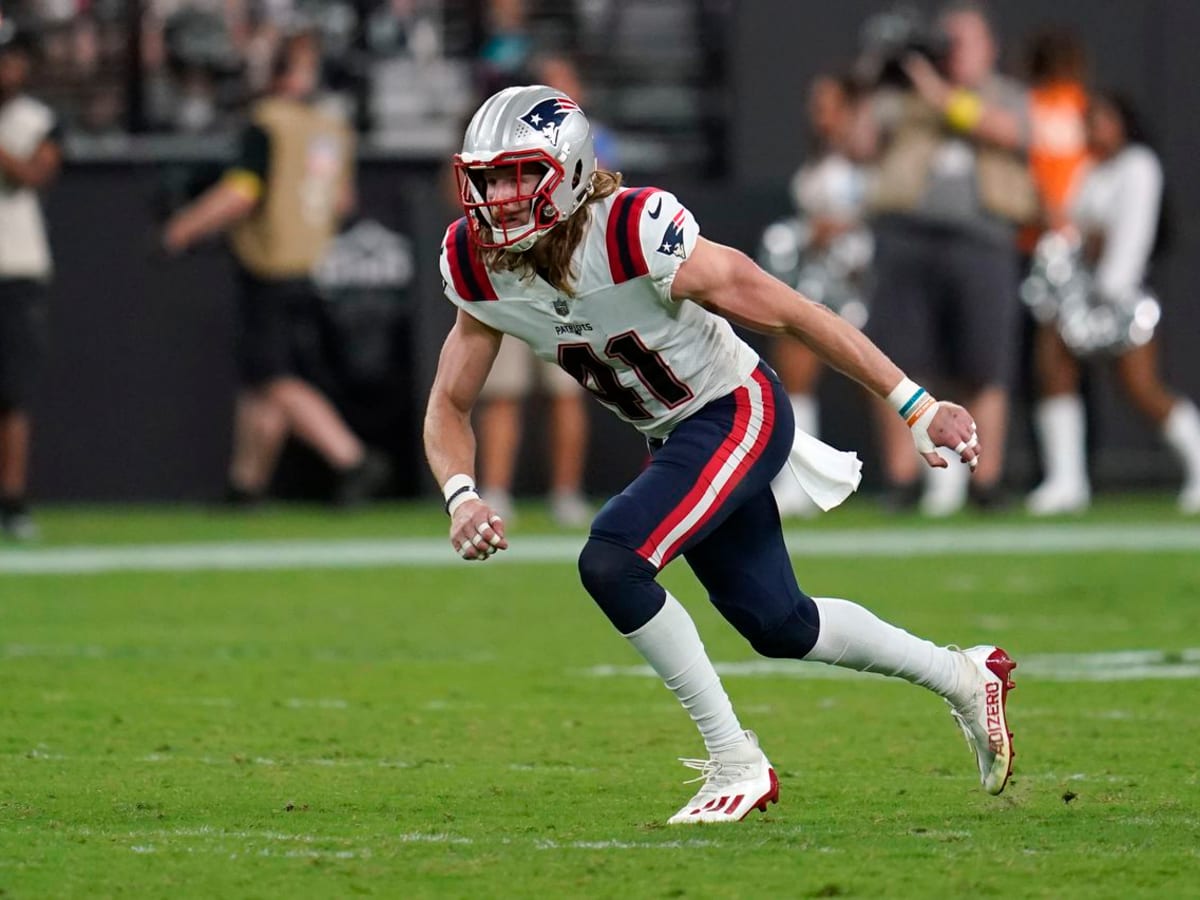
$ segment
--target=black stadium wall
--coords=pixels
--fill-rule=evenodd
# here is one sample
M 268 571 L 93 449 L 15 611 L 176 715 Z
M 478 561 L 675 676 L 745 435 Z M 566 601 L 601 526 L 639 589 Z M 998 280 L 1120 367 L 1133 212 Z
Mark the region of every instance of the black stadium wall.
M 60 501 L 203 501 L 221 494 L 232 418 L 234 321 L 231 265 L 219 243 L 169 262 L 156 254 L 154 236 L 171 168 L 160 164 L 74 160 L 46 199 L 58 272 L 51 294 L 49 348 L 35 408 L 34 491 L 40 499 Z M 351 230 L 326 272 L 332 340 L 353 350 L 339 356 L 330 383 L 352 424 L 397 460 L 397 494 L 416 495 L 434 490 L 420 451 L 420 418 L 441 340 L 454 314 L 441 295 L 436 249 L 453 211 L 446 206 L 439 183 L 440 159 L 367 160 L 360 167 L 363 226 Z M 738 3 L 732 39 L 729 142 L 733 173 L 719 184 L 682 173 L 629 180 L 673 189 L 693 209 L 706 236 L 752 252 L 763 226 L 787 211 L 785 185 L 803 151 L 803 89 L 812 75 L 851 57 L 859 23 L 881 4 L 848 0 L 838 4 Z M 1184 0 L 1059 0 L 1051 20 L 1076 24 L 1093 49 L 1097 84 L 1121 86 L 1142 103 L 1160 140 L 1170 197 L 1172 242 L 1156 276 L 1165 311 L 1162 339 L 1164 365 L 1172 385 L 1200 397 L 1200 306 L 1193 286 L 1200 281 L 1200 183 L 1192 161 L 1200 140 L 1200 86 L 1192 43 L 1200 30 L 1200 5 Z M 1101 484 L 1167 484 L 1178 472 L 1151 432 L 1123 406 L 1104 367 L 1096 366 L 1089 377 L 1094 471 Z M 644 450 L 636 434 L 593 403 L 594 449 L 588 462 L 587 488 L 599 496 L 618 490 L 641 466 Z M 864 399 L 845 379 L 829 374 L 821 385 L 823 436 L 864 456 L 868 486 L 878 481 Z M 1036 475 L 1027 414 L 1028 383 L 1021 385 L 1014 417 L 1010 473 L 1015 484 L 1028 484 Z M 998 3 L 997 24 L 1007 41 L 1051 19 L 1034 0 Z M 283 492 L 300 496 L 321 491 L 321 470 L 307 454 L 292 452 L 281 473 Z M 536 416 L 527 435 L 517 488 L 538 491 L 544 466 L 542 428 Z
M 67 168 L 46 202 L 57 266 L 49 310 L 49 351 L 37 394 L 34 492 L 46 500 L 126 501 L 207 500 L 221 496 L 233 415 L 235 318 L 233 264 L 220 240 L 179 258 L 167 259 L 157 252 L 155 240 L 165 186 L 173 181 L 174 167 L 78 161 Z M 398 269 L 392 283 L 364 298 L 362 290 L 336 291 L 326 305 L 333 333 L 324 335 L 339 352 L 327 387 L 359 434 L 394 457 L 397 473 L 395 492 L 407 496 L 433 489 L 420 449 L 420 419 L 442 339 L 453 321 L 453 306 L 443 297 L 437 259 L 441 236 L 456 214 L 443 198 L 437 161 L 363 161 L 360 170 L 360 213 L 335 250 L 334 275 L 343 280 Z M 752 246 L 759 223 L 786 211 L 777 191 L 740 195 L 733 204 L 723 188 L 678 186 L 704 222 L 726 213 L 725 230 L 713 232 L 716 238 Z M 593 454 L 587 484 L 597 494 L 618 489 L 641 464 L 642 446 L 634 431 L 614 421 L 598 404 L 590 404 L 599 451 Z M 293 448 L 281 469 L 281 492 L 293 496 L 320 495 L 327 474 L 310 456 Z M 520 481 L 535 488 L 543 441 L 535 415 Z M 379 262 L 380 242 L 402 244 L 402 251 Z M 378 360 L 362 374 L 364 355 Z
M 235 384 L 233 266 L 222 243 L 216 242 L 175 260 L 156 252 L 163 196 L 177 166 L 77 162 L 69 166 L 47 201 L 57 272 L 51 295 L 48 356 L 37 396 L 33 491 L 41 498 L 57 500 L 205 500 L 221 495 L 231 430 Z M 359 432 L 393 456 L 402 474 L 397 487 L 406 494 L 416 492 L 419 454 L 413 429 L 419 379 L 417 346 L 436 337 L 422 335 L 417 299 L 437 291 L 427 283 L 437 267 L 420 264 L 421 248 L 437 247 L 439 220 L 415 215 L 435 167 L 418 163 L 378 164 L 364 168 L 362 216 L 342 237 L 319 278 L 329 293 L 326 341 L 342 349 L 321 379 Z M 281 475 L 287 493 L 320 492 L 326 472 L 305 454 L 286 455 Z

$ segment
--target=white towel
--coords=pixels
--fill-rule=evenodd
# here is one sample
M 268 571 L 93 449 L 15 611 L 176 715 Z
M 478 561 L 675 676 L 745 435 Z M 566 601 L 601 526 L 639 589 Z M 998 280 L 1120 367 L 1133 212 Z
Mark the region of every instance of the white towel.
M 862 462 L 853 451 L 841 451 L 798 429 L 796 429 L 793 446 L 788 458 L 788 467 L 803 489 L 821 509 L 827 511 L 839 505 L 857 489 L 861 481 Z

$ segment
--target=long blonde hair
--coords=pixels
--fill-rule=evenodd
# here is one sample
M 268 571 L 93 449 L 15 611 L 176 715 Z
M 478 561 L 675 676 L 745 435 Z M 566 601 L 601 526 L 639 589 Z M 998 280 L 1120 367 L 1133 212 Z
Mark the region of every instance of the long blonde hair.
M 570 217 L 553 228 L 529 250 L 517 254 L 498 247 L 479 251 L 486 267 L 493 271 L 514 271 L 525 281 L 541 274 L 556 290 L 569 297 L 574 297 L 574 280 L 577 276 L 571 265 L 572 258 L 583 236 L 592 205 L 610 196 L 621 187 L 622 175 L 598 168 L 592 175 L 592 191 L 585 203 Z

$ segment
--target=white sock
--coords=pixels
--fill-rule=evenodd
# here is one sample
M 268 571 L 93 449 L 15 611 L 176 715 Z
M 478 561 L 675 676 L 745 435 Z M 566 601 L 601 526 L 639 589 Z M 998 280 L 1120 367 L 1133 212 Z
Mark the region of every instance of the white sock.
M 699 729 L 707 749 L 712 757 L 750 747 L 728 697 L 707 655 L 693 621 L 681 604 L 668 592 L 664 606 L 648 623 L 626 637 L 657 673 L 688 712 Z
M 1036 406 L 1035 421 L 1039 438 L 1046 483 L 1063 484 L 1073 486 L 1087 486 L 1088 482 L 1086 458 L 1086 413 L 1082 398 L 1075 394 L 1055 396 L 1041 401 Z
M 1162 427 L 1162 434 L 1165 441 L 1174 451 L 1184 466 L 1185 480 L 1189 485 L 1200 481 L 1200 412 L 1191 401 L 1180 399 L 1173 405 Z
M 818 436 L 818 407 L 817 398 L 812 394 L 789 394 L 790 404 L 792 408 L 795 422 L 795 427 L 813 436 Z
M 940 647 L 883 621 L 866 609 L 852 602 L 835 598 L 813 598 L 819 612 L 820 626 L 816 644 L 805 658 L 865 672 L 872 672 L 900 678 L 929 689 L 949 700 L 960 699 L 960 656 L 944 647 Z
M 945 468 L 935 468 L 924 466 L 924 488 L 920 503 L 921 512 L 925 515 L 935 517 L 949 516 L 960 511 L 966 505 L 971 470 L 961 462 L 957 455 L 943 454 L 950 464 Z

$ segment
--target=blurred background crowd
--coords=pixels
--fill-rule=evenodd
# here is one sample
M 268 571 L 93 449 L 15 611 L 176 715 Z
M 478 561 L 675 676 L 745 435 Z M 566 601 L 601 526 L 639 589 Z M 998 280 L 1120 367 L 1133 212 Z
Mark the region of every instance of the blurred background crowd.
M 1051 11 L 1025 5 L 851 3 L 841 10 L 751 9 L 724 0 L 9 0 L 0 5 L 0 54 L 28 56 L 28 81 L 0 96 L 0 152 L 5 152 L 4 110 L 26 91 L 52 112 L 34 144 L 62 149 L 62 174 L 33 180 L 9 165 L 0 192 L 41 191 L 56 264 L 7 268 L 0 234 L 0 280 L 40 286 L 30 310 L 51 309 L 48 363 L 35 388 L 12 390 L 0 410 L 0 485 L 10 533 L 28 532 L 28 496 L 59 500 L 198 500 L 218 495 L 243 504 L 269 495 L 333 497 L 346 506 L 377 493 L 427 494 L 418 448 L 420 408 L 449 311 L 437 298 L 436 243 L 454 214 L 444 169 L 478 100 L 509 83 L 548 82 L 579 100 L 597 127 L 598 156 L 633 183 L 671 187 L 697 212 L 704 232 L 753 254 L 765 268 L 864 328 L 912 377 L 972 408 L 989 449 L 974 479 L 961 467 L 923 473 L 902 421 L 827 377 L 804 346 L 755 341 L 789 386 L 799 426 L 837 442 L 870 448 L 872 486 L 887 509 L 938 516 L 1024 504 L 1036 516 L 1084 511 L 1100 485 L 1171 487 L 1184 513 L 1200 513 L 1200 367 L 1187 351 L 1200 329 L 1186 289 L 1192 174 L 1170 169 L 1188 137 L 1172 128 L 1166 154 L 1158 142 L 1185 86 L 1162 61 L 1183 52 L 1177 4 L 1117 2 L 1102 23 L 1080 2 Z M 566 526 L 586 523 L 590 502 L 626 481 L 642 451 L 603 430 L 573 383 L 537 371 L 516 347 L 499 368 L 480 414 L 480 483 L 503 510 L 517 493 L 549 491 L 552 515 Z M 296 100 L 317 111 L 350 160 L 323 153 L 324 173 L 348 191 L 322 215 L 291 270 L 246 250 L 245 220 L 273 194 L 283 136 L 261 104 L 270 97 Z M 226 360 L 262 322 L 230 310 L 263 293 L 261 280 L 283 279 L 288 296 L 311 296 L 311 309 L 280 326 L 310 336 L 326 358 L 277 393 L 275 405 L 243 421 L 247 389 L 275 383 Z M 234 265 L 214 251 L 157 265 L 151 248 L 177 254 L 226 229 L 234 235 Z M 784 515 L 808 515 L 813 509 L 783 477 L 776 491 Z M 288 433 L 317 452 L 277 460 Z M 31 408 L 39 426 L 31 470 L 24 462 Z M 0 230 L 36 226 L 6 214 L 0 198 Z M 775 52 L 791 40 L 794 59 Z M 319 456 L 335 479 L 317 474 Z
M 717 165 L 721 141 L 708 139 L 721 118 L 707 95 L 721 86 L 721 30 L 730 4 L 721 0 L 624 0 L 559 3 L 530 0 L 6 0 L 5 16 L 37 33 L 41 55 L 37 93 L 55 108 L 83 148 L 89 136 L 217 133 L 236 129 L 249 101 L 269 87 L 271 60 L 285 34 L 307 28 L 321 36 L 324 100 L 336 106 L 378 149 L 445 148 L 460 139 L 461 126 L 481 95 L 563 65 L 589 71 L 601 86 L 593 100 L 607 114 L 619 111 L 632 152 L 654 165 L 664 163 Z

